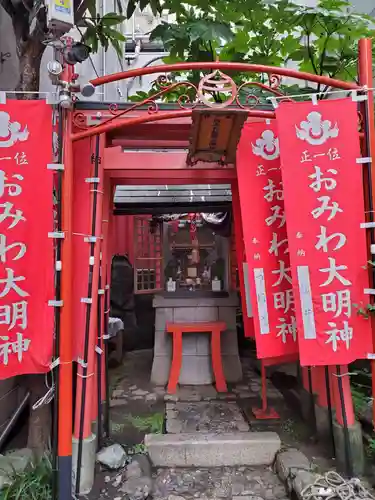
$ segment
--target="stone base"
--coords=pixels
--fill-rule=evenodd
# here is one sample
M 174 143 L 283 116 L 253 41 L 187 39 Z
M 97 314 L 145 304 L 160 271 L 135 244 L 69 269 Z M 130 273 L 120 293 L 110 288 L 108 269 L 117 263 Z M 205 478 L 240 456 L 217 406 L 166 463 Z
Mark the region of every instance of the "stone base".
M 235 383 L 242 380 L 242 368 L 239 356 L 236 326 L 236 313 L 238 302 L 237 294 L 231 294 L 226 297 L 194 298 L 181 298 L 165 297 L 161 295 L 154 297 L 153 304 L 155 308 L 155 334 L 154 357 L 150 381 L 156 385 L 164 385 L 168 383 L 173 350 L 171 334 L 166 333 L 166 323 L 171 322 L 181 323 L 223 321 L 226 323 L 227 328 L 221 335 L 221 349 L 224 374 L 228 383 Z M 182 363 L 179 381 L 180 385 L 205 385 L 214 383 L 211 355 L 211 335 L 206 333 L 191 333 L 183 335 L 182 350 Z
M 91 490 L 93 486 L 95 473 L 96 451 L 96 435 L 92 434 L 89 438 L 84 439 L 82 445 L 82 459 L 80 477 L 80 482 L 79 495 L 87 495 Z M 72 487 L 74 494 L 76 489 L 77 462 L 78 448 L 78 439 L 73 438 L 72 447 L 72 461 L 73 465 L 72 476 Z
M 208 385 L 214 383 L 214 377 L 212 369 L 212 364 L 211 355 L 207 356 L 200 356 L 196 355 L 183 358 L 183 362 L 179 382 L 180 385 Z M 168 383 L 171 361 L 171 357 L 167 355 L 155 355 L 153 362 L 151 374 L 151 382 L 156 385 L 164 386 Z M 242 381 L 242 366 L 238 355 L 222 355 L 223 370 L 225 378 L 228 383 L 236 383 Z
M 352 466 L 352 470 L 355 476 L 359 476 L 363 474 L 365 469 L 365 460 L 363 442 L 362 430 L 361 426 L 357 421 L 353 426 L 349 426 L 348 428 L 350 447 Z M 334 437 L 336 453 L 336 460 L 337 466 L 340 471 L 346 472 L 346 460 L 344 432 L 344 428 L 335 420 L 333 422 Z
M 329 414 L 328 408 L 320 406 L 315 403 L 315 414 L 316 424 L 318 437 L 322 442 L 329 438 L 331 430 Z
M 299 392 L 299 396 L 300 400 L 302 417 L 306 422 L 310 423 L 314 421 L 315 417 L 314 408 L 315 410 L 315 403 L 312 409 L 311 399 L 311 395 L 310 392 L 303 388 L 300 388 L 298 392 Z M 314 394 L 314 402 L 316 398 Z
M 272 464 L 281 446 L 280 437 L 275 432 L 233 432 L 220 434 L 212 433 L 193 433 L 171 434 L 151 434 L 145 436 L 145 443 L 151 460 L 154 466 L 161 467 L 213 467 L 246 465 L 253 466 Z

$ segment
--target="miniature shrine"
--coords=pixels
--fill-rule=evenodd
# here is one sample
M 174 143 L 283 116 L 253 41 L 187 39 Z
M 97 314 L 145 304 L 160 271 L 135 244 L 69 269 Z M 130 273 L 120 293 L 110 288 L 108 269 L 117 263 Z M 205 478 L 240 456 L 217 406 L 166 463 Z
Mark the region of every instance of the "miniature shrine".
M 221 186 L 197 185 L 188 189 L 184 186 L 159 186 L 156 191 L 149 187 L 148 202 L 153 201 L 158 213 L 151 215 L 116 215 L 117 232 L 128 226 L 128 237 L 116 243 L 116 252 L 125 252 L 134 268 L 134 295 L 152 295 L 154 333 L 154 359 L 150 381 L 161 386 L 168 384 L 172 358 L 172 338 L 166 330 L 167 323 L 176 321 L 181 323 L 223 321 L 227 325 L 221 335 L 222 364 L 226 380 L 231 383 L 241 380 L 241 366 L 238 352 L 236 322 L 236 316 L 239 305 L 238 290 L 238 273 L 234 241 L 230 185 Z M 214 380 L 211 358 L 210 336 L 205 333 L 194 332 L 182 338 L 182 364 L 179 383 L 189 385 L 211 384 Z M 183 199 L 188 207 L 194 209 L 194 200 L 200 200 L 200 208 L 212 209 L 218 202 L 229 211 L 220 213 L 198 212 L 163 214 L 163 199 L 166 203 L 173 198 L 177 206 Z M 132 210 L 135 214 L 137 209 L 132 197 L 132 192 L 123 186 L 115 193 L 115 205 L 118 212 Z M 205 202 L 201 200 L 212 199 L 216 202 Z M 141 186 L 137 189 L 141 192 L 146 188 Z M 128 327 L 125 320 L 125 332 Z

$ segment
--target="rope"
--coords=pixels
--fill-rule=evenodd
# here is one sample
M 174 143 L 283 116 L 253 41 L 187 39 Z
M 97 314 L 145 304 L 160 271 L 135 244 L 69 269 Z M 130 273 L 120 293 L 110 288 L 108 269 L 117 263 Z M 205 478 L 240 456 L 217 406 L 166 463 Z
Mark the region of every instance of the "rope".
M 375 497 L 363 486 L 358 478 L 345 479 L 337 473 L 333 471 L 330 471 L 323 476 L 319 476 L 314 483 L 303 489 L 301 493 L 301 498 L 304 500 L 375 500 Z

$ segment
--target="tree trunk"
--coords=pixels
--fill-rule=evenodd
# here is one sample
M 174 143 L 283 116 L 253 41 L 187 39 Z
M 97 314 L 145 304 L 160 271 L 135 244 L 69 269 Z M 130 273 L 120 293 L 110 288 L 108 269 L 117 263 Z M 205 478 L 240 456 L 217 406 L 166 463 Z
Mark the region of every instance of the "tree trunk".
M 28 94 L 27 92 L 34 92 L 39 90 L 41 61 L 46 45 L 41 42 L 39 38 L 32 37 L 28 37 L 27 41 L 17 40 L 17 50 L 19 58 L 19 81 L 15 90 L 25 92 L 27 93 L 19 95 L 21 99 L 34 99 L 38 96 L 34 94 Z

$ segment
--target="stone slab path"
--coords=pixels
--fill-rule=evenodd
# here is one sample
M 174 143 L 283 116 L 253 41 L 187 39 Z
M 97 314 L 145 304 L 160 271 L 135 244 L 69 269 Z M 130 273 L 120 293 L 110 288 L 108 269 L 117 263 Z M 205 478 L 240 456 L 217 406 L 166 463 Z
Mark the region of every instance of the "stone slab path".
M 167 394 L 165 388 L 152 386 L 149 380 L 152 360 L 152 351 L 140 351 L 127 354 L 121 366 L 112 372 L 112 397 L 110 403 L 116 422 L 121 425 L 121 414 L 131 413 L 135 415 L 135 408 L 149 407 L 151 413 L 165 407 L 165 432 L 172 434 L 197 432 L 210 433 L 247 432 L 251 429 L 241 408 L 243 401 L 256 406 L 260 404 L 261 381 L 259 375 L 251 365 L 251 360 L 242 359 L 244 379 L 240 384 L 230 385 L 227 393 L 217 393 L 214 386 L 188 386 L 180 387 L 176 394 Z M 154 470 L 148 493 L 153 500 L 288 500 L 284 486 L 270 467 L 219 467 L 215 468 L 163 468 Z M 126 468 L 116 472 L 102 471 L 98 478 L 96 487 L 90 496 L 90 500 L 112 499 L 117 500 L 144 500 L 146 496 L 143 482 L 148 485 L 149 478 L 140 477 L 131 479 Z M 282 394 L 268 381 L 268 393 L 270 400 L 282 400 Z M 117 440 L 115 431 L 111 437 Z
M 155 500 L 191 500 L 195 499 L 202 500 L 216 499 L 239 500 L 288 500 L 285 489 L 274 472 L 269 468 L 252 468 L 246 467 L 226 468 L 196 469 L 160 469 L 156 472 L 153 495 Z
M 235 400 L 252 399 L 260 404 L 261 388 L 261 380 L 260 376 L 251 365 L 251 360 L 247 358 L 241 359 L 243 370 L 243 380 L 238 384 L 230 384 L 227 393 L 217 393 L 213 385 L 205 386 L 185 386 L 178 388 L 176 394 L 168 394 L 164 387 L 153 386 L 150 382 L 150 377 L 152 361 L 152 351 L 148 350 L 128 352 L 121 366 L 112 371 L 112 397 L 110 403 L 111 407 L 126 405 L 129 401 L 141 401 L 149 403 L 157 401 L 182 401 Z M 283 400 L 282 394 L 267 380 L 267 392 L 270 400 Z
M 224 433 L 237 431 L 244 432 L 249 431 L 249 425 L 245 420 L 240 409 L 235 401 L 230 402 L 218 401 L 210 401 L 208 402 L 178 402 L 166 404 L 166 432 L 175 434 L 180 433 L 207 432 Z

